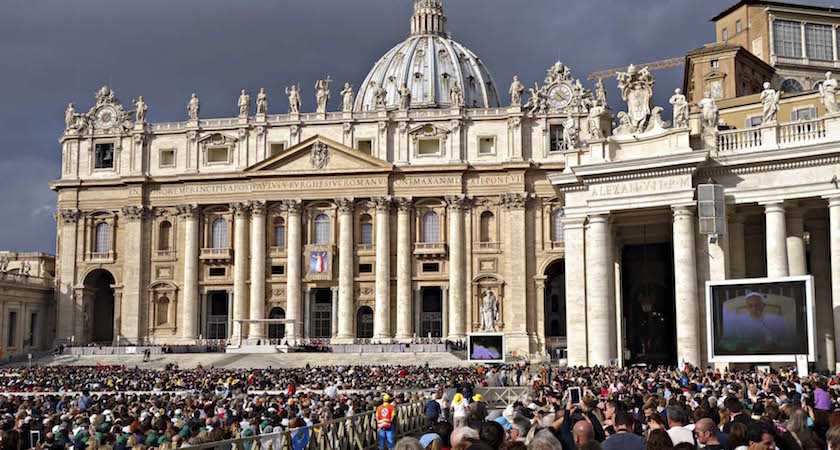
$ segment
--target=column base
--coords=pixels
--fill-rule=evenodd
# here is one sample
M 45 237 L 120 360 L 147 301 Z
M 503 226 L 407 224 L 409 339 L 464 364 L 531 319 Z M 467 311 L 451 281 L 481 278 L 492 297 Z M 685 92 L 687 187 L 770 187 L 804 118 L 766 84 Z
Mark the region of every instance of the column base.
M 518 357 L 527 357 L 531 352 L 530 344 L 531 345 L 529 334 L 525 333 L 518 333 L 516 334 L 509 334 L 505 335 L 505 346 L 507 354 L 514 354 Z
M 355 340 L 355 337 L 351 336 L 338 336 L 333 338 L 332 338 L 330 342 L 333 345 L 347 345 L 354 344 Z
M 371 343 L 376 344 L 390 344 L 394 342 L 394 338 L 390 336 L 383 336 L 379 337 L 375 336 L 371 339 Z
M 408 334 L 399 334 L 395 337 L 395 341 L 399 343 L 411 343 L 413 339 L 413 336 Z
M 256 344 L 258 340 L 265 344 L 267 340 L 268 340 L 266 336 L 252 335 L 251 336 L 247 336 L 249 337 L 244 341 L 249 345 L 256 345 Z

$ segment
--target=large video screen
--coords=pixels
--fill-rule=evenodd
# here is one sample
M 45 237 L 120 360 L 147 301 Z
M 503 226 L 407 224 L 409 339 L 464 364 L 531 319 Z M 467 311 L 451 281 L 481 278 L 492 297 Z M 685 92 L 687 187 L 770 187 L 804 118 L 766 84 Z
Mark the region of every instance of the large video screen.
M 476 333 L 474 334 L 468 334 L 468 360 L 476 362 L 504 362 L 505 356 L 505 350 L 504 335 L 501 333 Z
M 707 286 L 707 308 L 710 330 L 710 361 L 722 361 L 755 362 L 793 360 L 795 355 L 813 355 L 813 329 L 811 325 L 812 291 L 811 277 L 791 277 L 779 279 L 756 279 L 734 280 L 718 283 L 710 282 Z

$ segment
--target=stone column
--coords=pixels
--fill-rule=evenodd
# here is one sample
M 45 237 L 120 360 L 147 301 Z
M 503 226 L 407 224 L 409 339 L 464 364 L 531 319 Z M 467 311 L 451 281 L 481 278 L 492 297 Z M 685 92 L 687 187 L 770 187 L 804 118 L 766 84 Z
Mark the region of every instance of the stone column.
M 526 247 L 526 213 L 527 194 L 523 193 L 504 194 L 502 201 L 503 206 L 507 213 L 509 226 L 508 234 L 505 238 L 508 264 L 507 271 L 507 281 L 509 288 L 505 292 L 505 304 L 503 310 L 504 329 L 508 341 L 507 348 L 511 350 L 516 350 L 518 354 L 529 354 L 531 350 L 531 342 L 528 325 L 532 322 L 531 309 L 527 300 L 527 285 L 528 281 Z
M 734 279 L 742 278 L 746 278 L 746 266 L 744 226 L 745 216 L 738 214 L 734 214 L 729 218 L 728 227 L 728 235 L 730 266 L 730 277 Z
M 840 335 L 840 196 L 829 198 L 829 208 L 830 248 L 831 270 L 831 293 L 834 322 L 834 337 Z M 835 362 L 840 354 L 840 339 L 835 339 Z M 840 370 L 840 367 L 835 367 L 835 370 Z
M 330 287 L 331 295 L 331 338 L 334 339 L 336 338 L 338 331 L 338 293 L 339 287 L 337 286 Z
M 807 275 L 807 269 L 806 252 L 804 238 L 804 221 L 802 211 L 798 208 L 794 207 L 790 207 L 786 216 L 786 241 L 789 275 Z
M 122 329 L 121 336 L 135 344 L 141 344 L 145 336 L 145 305 L 147 301 L 146 294 L 147 285 L 144 281 L 145 267 L 150 255 L 145 252 L 144 239 L 144 228 L 147 211 L 146 206 L 123 206 L 122 211 L 122 217 L 126 220 L 123 277 Z
M 62 319 L 56 321 L 56 342 L 69 342 L 74 334 L 73 324 L 81 321 L 76 314 L 74 287 L 76 283 L 77 225 L 81 213 L 74 209 L 60 209 L 57 215 L 57 219 L 60 225 L 60 245 L 57 256 L 59 268 L 57 275 L 58 279 L 56 284 L 57 294 L 57 317 Z M 80 280 L 81 284 L 85 280 Z
M 413 251 L 412 247 L 411 228 L 412 206 L 410 198 L 401 198 L 396 200 L 398 209 L 397 220 L 397 259 L 396 306 L 397 310 L 396 339 L 401 342 L 410 342 L 413 334 L 413 316 L 420 313 L 415 310 L 412 315 L 412 293 L 411 289 L 412 277 L 412 259 Z
M 295 320 L 293 331 L 294 336 L 289 341 L 300 339 L 303 335 L 301 299 L 301 290 L 302 276 L 301 269 L 302 243 L 301 214 L 302 202 L 298 200 L 288 200 L 283 203 L 288 213 L 287 221 L 288 231 L 286 276 L 287 280 L 286 298 L 287 300 L 286 317 Z
M 420 335 L 421 330 L 422 302 L 422 292 L 421 288 L 417 288 L 413 290 L 414 294 L 414 335 L 419 338 L 425 337 Z
M 376 206 L 375 221 L 375 235 L 376 249 L 375 298 L 374 340 L 380 342 L 387 342 L 393 339 L 393 335 L 390 320 L 390 221 L 391 197 L 379 197 L 373 199 Z
M 442 312 L 442 339 L 446 341 L 453 332 L 450 327 L 449 312 L 449 286 L 441 286 Z
M 767 277 L 784 277 L 789 275 L 786 239 L 787 234 L 786 231 L 785 208 L 782 202 L 773 202 L 765 205 L 766 234 L 766 243 Z
M 677 350 L 677 358 L 694 366 L 702 366 L 699 325 L 699 312 L 697 284 L 697 265 L 695 249 L 695 216 L 691 207 L 673 207 L 673 241 L 675 288 Z
M 251 202 L 251 257 L 250 278 L 251 282 L 250 289 L 250 320 L 265 320 L 265 307 L 266 295 L 265 290 L 266 270 L 266 202 Z M 266 323 L 250 323 L 249 328 L 248 341 L 266 340 Z
M 585 218 L 566 218 L 564 221 L 565 267 L 567 338 L 567 354 L 569 367 L 584 366 L 588 365 L 586 289 L 586 279 L 584 226 Z
M 598 365 L 606 366 L 615 355 L 615 341 L 612 337 L 615 331 L 614 318 L 611 313 L 614 293 L 612 289 L 613 284 L 610 280 L 614 275 L 613 259 L 611 253 L 609 216 L 605 214 L 589 216 L 589 226 L 586 232 L 586 302 L 589 350 L 589 365 L 593 366 Z
M 199 336 L 199 315 L 198 283 L 200 238 L 199 223 L 199 208 L 195 203 L 177 206 L 179 216 L 185 220 L 185 226 L 184 253 L 182 257 L 184 264 L 184 279 L 182 304 L 181 308 L 182 314 L 180 322 L 181 338 L 185 340 L 196 340 Z
M 243 345 L 248 329 L 247 325 L 236 321 L 248 319 L 249 305 L 247 279 L 249 270 L 248 263 L 248 225 L 250 209 L 250 205 L 246 203 L 236 203 L 230 205 L 234 215 L 234 228 L 233 251 L 234 255 L 233 292 L 234 297 L 232 337 L 238 345 Z
M 354 339 L 353 327 L 354 311 L 354 241 L 353 216 L 354 200 L 345 198 L 335 200 L 338 206 L 339 244 L 339 278 L 337 307 L 338 329 L 336 336 L 336 343 L 352 343 Z
M 449 333 L 448 338 L 454 340 L 463 340 L 466 336 L 466 320 L 465 316 L 466 306 L 465 264 L 464 227 L 464 209 L 468 202 L 464 195 L 445 197 L 448 204 L 448 215 L 449 231 L 448 235 L 449 249 L 449 309 L 448 313 L 449 325 Z
M 815 313 L 816 345 L 818 358 L 816 367 L 820 370 L 831 370 L 835 368 L 836 360 L 834 352 L 835 345 L 834 341 L 833 310 L 831 302 L 831 290 L 830 241 L 827 220 L 819 218 L 810 221 L 806 224 L 810 237 L 810 258 L 815 290 Z
M 311 336 L 311 324 L 312 326 L 311 307 L 312 301 L 311 297 L 312 289 L 307 286 L 304 290 L 303 325 L 304 338 L 309 339 Z

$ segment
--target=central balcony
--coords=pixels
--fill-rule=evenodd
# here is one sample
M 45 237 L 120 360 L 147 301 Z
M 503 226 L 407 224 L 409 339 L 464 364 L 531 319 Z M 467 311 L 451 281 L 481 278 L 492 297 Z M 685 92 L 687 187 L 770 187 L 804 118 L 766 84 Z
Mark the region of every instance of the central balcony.
M 441 242 L 437 243 L 417 242 L 414 246 L 414 254 L 417 256 L 445 256 L 447 253 L 447 247 L 446 243 Z
M 228 261 L 232 259 L 232 250 L 229 246 L 225 248 L 205 248 L 201 249 L 200 260 L 220 261 Z

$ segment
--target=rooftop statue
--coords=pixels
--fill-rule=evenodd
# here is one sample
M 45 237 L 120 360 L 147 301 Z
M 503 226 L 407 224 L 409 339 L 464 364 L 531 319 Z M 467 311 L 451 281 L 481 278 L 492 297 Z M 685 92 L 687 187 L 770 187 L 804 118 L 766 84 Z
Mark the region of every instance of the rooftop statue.
M 778 120 L 778 111 L 781 92 L 771 88 L 771 84 L 766 81 L 763 85 L 764 90 L 762 92 L 760 98 L 763 108 L 763 124 L 772 123 L 776 123 Z
M 287 87 L 286 86 L 285 91 L 288 96 L 290 107 L 290 112 L 293 114 L 299 114 L 301 106 L 301 100 L 299 91 L 297 85 L 292 85 L 291 88 Z
M 354 93 L 352 88 L 349 83 L 345 83 L 344 88 L 341 93 L 343 100 L 342 110 L 345 112 L 351 112 L 353 108 L 354 100 Z
M 262 114 L 263 115 L 267 113 L 267 95 L 264 88 L 261 88 L 257 98 L 257 111 L 256 111 L 258 115 Z
M 651 112 L 653 105 L 653 88 L 655 81 L 647 67 L 638 71 L 634 65 L 630 65 L 626 72 L 617 72 L 618 86 L 621 91 L 622 98 L 627 102 L 628 110 L 626 114 L 627 127 L 619 127 L 623 132 L 636 133 L 640 133 L 646 131 L 650 122 Z

